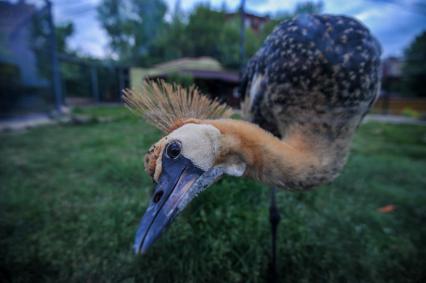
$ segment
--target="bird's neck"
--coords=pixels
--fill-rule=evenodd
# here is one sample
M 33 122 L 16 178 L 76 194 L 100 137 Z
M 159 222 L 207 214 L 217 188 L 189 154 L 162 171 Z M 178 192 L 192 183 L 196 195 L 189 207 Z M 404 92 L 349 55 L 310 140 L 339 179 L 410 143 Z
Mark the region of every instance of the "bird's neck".
M 231 157 L 240 159 L 248 166 L 244 175 L 254 178 L 272 186 L 277 186 L 289 189 L 306 189 L 330 181 L 335 178 L 345 162 L 347 153 L 351 141 L 338 139 L 332 141 L 310 135 L 301 129 L 294 129 L 288 132 L 287 136 L 281 140 L 254 124 L 243 121 L 227 119 L 221 120 L 204 120 L 200 123 L 212 124 L 222 132 L 221 149 L 221 155 L 217 162 L 222 162 Z

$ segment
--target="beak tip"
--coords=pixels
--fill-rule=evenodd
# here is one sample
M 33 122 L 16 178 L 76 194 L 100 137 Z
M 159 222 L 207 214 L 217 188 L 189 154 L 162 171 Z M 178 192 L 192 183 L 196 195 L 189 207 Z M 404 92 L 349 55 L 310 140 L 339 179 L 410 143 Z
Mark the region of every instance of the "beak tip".
M 135 245 L 133 247 L 133 251 L 135 255 L 141 254 L 140 253 L 140 251 L 139 246 Z
M 139 254 L 141 255 L 145 255 L 148 249 L 146 246 L 144 249 L 144 246 L 141 250 L 140 248 Z
M 152 241 L 146 239 L 142 242 L 140 241 L 136 241 L 133 247 L 134 254 L 137 255 L 145 255 L 151 245 Z
M 175 164 L 169 164 L 169 167 L 165 166 L 168 162 L 166 158 L 163 162 L 163 168 L 169 168 L 170 172 L 166 174 L 162 173 L 158 183 L 156 184 L 154 197 L 141 220 L 135 236 L 135 240 L 133 248 L 135 255 L 144 255 L 150 247 L 177 215 L 195 196 L 201 189 L 201 183 L 197 183 L 197 180 L 202 177 L 205 172 L 194 165 L 188 159 L 183 159 L 179 162 Z M 155 196 L 161 192 L 160 197 L 156 200 Z
M 142 246 L 142 248 L 138 247 L 135 246 L 133 249 L 134 254 L 137 255 L 142 255 L 146 254 L 147 248 L 143 248 Z
M 134 243 L 133 247 L 133 251 L 135 255 L 144 254 L 144 253 L 146 250 L 147 249 L 143 249 L 143 244 L 141 240 L 137 237 Z

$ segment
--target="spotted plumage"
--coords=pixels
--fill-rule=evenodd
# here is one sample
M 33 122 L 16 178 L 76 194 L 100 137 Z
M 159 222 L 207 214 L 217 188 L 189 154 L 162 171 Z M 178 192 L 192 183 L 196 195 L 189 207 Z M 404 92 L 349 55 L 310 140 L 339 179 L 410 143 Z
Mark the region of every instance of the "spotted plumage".
M 345 163 L 353 133 L 363 117 L 368 111 L 378 94 L 380 85 L 379 68 L 381 48 L 379 44 L 366 27 L 356 20 L 345 16 L 317 15 L 302 15 L 280 23 L 267 38 L 261 48 L 249 62 L 244 75 L 240 90 L 245 103 L 245 117 L 278 137 L 285 138 L 294 132 L 303 133 L 305 139 L 315 150 L 318 155 L 323 155 L 334 160 L 325 166 L 312 167 L 308 178 L 291 184 L 300 187 L 311 187 L 332 180 L 338 174 Z
M 288 129 L 293 126 L 299 126 L 309 131 L 322 131 L 332 139 L 339 136 L 340 131 L 351 119 L 359 120 L 367 112 L 379 90 L 379 76 L 380 46 L 364 25 L 354 19 L 344 16 L 318 15 L 301 15 L 293 19 L 285 21 L 278 25 L 265 41 L 262 47 L 248 63 L 241 85 L 241 95 L 248 105 L 246 115 L 248 119 L 278 136 L 285 136 Z

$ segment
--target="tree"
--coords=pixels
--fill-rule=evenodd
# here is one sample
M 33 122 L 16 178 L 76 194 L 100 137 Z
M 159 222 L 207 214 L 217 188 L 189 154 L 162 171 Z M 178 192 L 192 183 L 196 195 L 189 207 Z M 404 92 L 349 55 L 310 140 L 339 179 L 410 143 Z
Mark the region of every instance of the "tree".
M 47 16 L 44 14 L 34 18 L 32 29 L 32 47 L 35 53 L 37 60 L 37 64 L 40 75 L 45 78 L 50 78 L 51 74 L 51 59 L 49 51 L 50 37 L 50 33 Z M 68 42 L 69 38 L 73 35 L 74 31 L 74 27 L 72 23 L 67 23 L 55 26 L 56 38 L 57 52 L 61 54 L 71 54 L 75 53 L 68 47 Z
M 218 17 L 214 20 L 216 23 L 215 28 L 221 31 L 217 31 L 207 28 L 201 35 L 203 36 L 208 32 L 216 35 L 210 44 L 216 45 L 218 48 L 218 55 L 209 55 L 217 59 L 226 67 L 233 69 L 238 69 L 240 66 L 239 47 L 240 25 L 240 18 L 226 19 L 226 14 L 225 7 L 219 12 L 210 10 L 210 13 L 222 13 L 222 18 Z M 298 14 L 307 13 L 312 14 L 321 12 L 323 6 L 322 2 L 315 3 L 310 1 L 298 4 L 293 13 L 282 11 L 278 13 L 265 23 L 259 32 L 255 32 L 249 28 L 245 30 L 245 51 L 247 58 L 253 56 L 260 47 L 265 39 L 280 22 Z M 199 18 L 202 18 L 210 15 L 204 11 L 204 13 L 200 13 Z M 217 22 L 217 20 L 225 19 L 223 23 Z M 193 13 L 196 14 L 201 11 L 196 9 Z M 209 6 L 204 6 L 204 9 L 209 9 Z M 201 40 L 198 37 L 194 40 Z M 215 17 L 211 17 L 212 21 Z M 199 25 L 203 23 L 196 23 Z
M 405 51 L 405 55 L 404 62 L 402 69 L 402 77 L 403 91 L 408 95 L 420 97 L 426 97 L 426 90 L 424 86 L 424 82 L 426 81 L 426 31 L 423 31 L 420 35 L 419 34 Z
M 196 7 L 191 14 L 185 31 L 186 35 L 188 48 L 185 53 L 189 56 L 209 56 L 218 60 L 224 67 L 237 70 L 240 66 L 239 44 L 240 28 L 240 21 L 239 17 L 231 18 L 227 17 L 225 10 L 217 11 L 212 9 L 209 5 L 201 4 Z M 247 56 L 252 56 L 259 47 L 264 38 L 263 33 L 256 34 L 250 29 L 245 29 L 245 47 Z
M 180 8 L 180 1 L 176 1 L 175 7 L 173 12 L 171 22 L 164 22 L 164 28 L 160 30 L 151 47 L 149 51 L 150 55 L 150 60 L 146 63 L 151 63 L 153 64 L 171 60 L 187 56 L 189 48 L 189 44 L 188 44 L 191 40 L 188 36 L 186 32 L 186 28 L 185 19 Z
M 221 43 L 218 39 L 222 33 L 225 23 L 225 17 L 224 13 L 211 9 L 208 4 L 201 4 L 196 7 L 189 17 L 189 21 L 186 30 L 187 34 L 191 36 L 191 41 L 189 47 L 189 55 L 194 56 L 210 56 L 215 58 L 219 58 L 220 52 L 219 47 Z
M 219 10 L 212 9 L 209 4 L 198 4 L 187 17 L 180 12 L 180 1 L 177 1 L 170 22 L 164 19 L 167 8 L 163 1 L 151 0 L 122 0 L 118 6 L 118 0 L 103 0 L 98 7 L 98 17 L 110 38 L 110 48 L 117 54 L 120 61 L 137 65 L 148 66 L 158 63 L 183 57 L 193 57 L 208 56 L 216 59 L 227 68 L 236 69 L 240 67 L 239 49 L 240 23 L 239 17 L 231 17 L 227 15 L 226 6 Z M 322 3 L 306 2 L 298 5 L 293 13 L 279 13 L 263 26 L 259 33 L 249 29 L 245 30 L 245 52 L 247 57 L 251 57 L 258 49 L 266 37 L 279 22 L 295 14 L 304 13 L 315 13 L 321 11 Z
M 309 2 L 305 2 L 297 4 L 296 9 L 295 7 L 294 15 L 303 14 L 313 14 L 320 13 L 323 9 L 323 2 L 321 1 L 317 2 L 313 2 L 307 1 Z
M 165 25 L 164 17 L 167 10 L 166 4 L 160 0 L 125 0 L 121 1 L 115 0 L 103 0 L 98 7 L 98 18 L 108 34 L 110 38 L 110 47 L 113 52 L 117 54 L 120 61 L 127 63 L 134 63 L 145 64 L 144 59 L 149 59 L 149 52 L 157 37 L 161 32 Z

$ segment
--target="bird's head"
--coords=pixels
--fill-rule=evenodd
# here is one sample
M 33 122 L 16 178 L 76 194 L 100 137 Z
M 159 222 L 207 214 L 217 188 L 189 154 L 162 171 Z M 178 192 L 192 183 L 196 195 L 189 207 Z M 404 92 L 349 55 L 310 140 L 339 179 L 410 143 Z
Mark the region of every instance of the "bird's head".
M 162 82 L 144 84 L 140 92 L 125 91 L 124 100 L 130 109 L 139 113 L 150 122 L 168 134 L 162 138 L 149 149 L 144 159 L 145 170 L 151 177 L 155 184 L 153 195 L 136 234 L 134 249 L 136 253 L 144 253 L 158 237 L 161 233 L 195 196 L 215 182 L 224 174 L 240 176 L 244 173 L 245 165 L 241 162 L 230 162 L 222 150 L 224 141 L 220 130 L 211 124 L 205 123 L 200 119 L 213 118 L 219 118 L 230 114 L 229 109 L 225 106 L 202 95 L 194 88 L 187 90 Z

